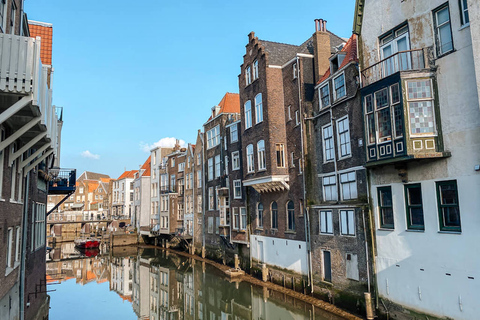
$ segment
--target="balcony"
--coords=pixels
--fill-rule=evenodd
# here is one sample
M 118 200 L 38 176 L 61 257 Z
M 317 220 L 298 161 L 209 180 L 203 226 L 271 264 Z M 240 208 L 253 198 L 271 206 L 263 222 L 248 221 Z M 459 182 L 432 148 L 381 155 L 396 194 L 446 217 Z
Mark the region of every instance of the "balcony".
M 254 188 L 258 193 L 275 192 L 289 190 L 289 185 L 288 183 L 289 179 L 289 175 L 272 175 L 274 176 L 269 176 L 258 178 L 249 179 L 242 182 L 244 187 L 250 186 Z
M 68 194 L 74 192 L 76 187 L 76 169 L 64 169 L 52 168 L 49 173 L 49 183 L 48 194 Z
M 401 71 L 408 71 L 421 70 L 426 68 L 426 61 L 430 64 L 432 60 L 432 48 L 424 48 L 420 49 L 417 49 L 398 52 L 370 66 L 362 71 L 362 87 L 366 87 L 395 73 Z
M 62 116 L 52 104 L 52 92 L 50 85 L 51 66 L 42 65 L 40 58 L 40 38 L 31 38 L 4 34 L 0 34 L 0 46 L 1 50 L 0 59 L 0 124 L 5 124 L 11 128 L 12 134 L 0 143 L 0 152 L 15 142 L 20 142 L 19 148 L 13 154 L 11 162 L 19 158 L 30 149 L 37 149 L 35 153 L 21 162 L 21 166 L 24 170 L 25 175 L 39 163 L 52 154 L 57 156 L 59 147 L 58 135 L 62 120 Z

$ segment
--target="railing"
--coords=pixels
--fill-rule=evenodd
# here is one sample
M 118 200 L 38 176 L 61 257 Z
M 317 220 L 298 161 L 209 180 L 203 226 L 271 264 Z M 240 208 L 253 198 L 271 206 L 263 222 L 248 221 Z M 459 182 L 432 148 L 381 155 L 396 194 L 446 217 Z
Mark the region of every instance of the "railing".
M 50 178 L 49 185 L 49 194 L 65 194 L 75 190 L 76 186 L 76 169 L 55 169 L 51 169 L 49 174 Z
M 39 107 L 41 114 L 41 124 L 45 125 L 47 129 L 47 137 L 51 139 L 52 149 L 53 147 L 55 155 L 58 150 L 58 117 L 54 106 L 52 106 L 52 90 L 49 88 L 48 79 L 51 72 L 51 66 L 46 65 L 42 65 L 40 57 L 41 41 L 40 37 L 33 38 L 6 34 L 1 33 L 0 36 L 0 91 L 13 93 L 26 94 L 31 94 L 32 98 L 32 104 Z
M 426 67 L 425 61 L 428 59 L 428 48 L 422 48 L 413 50 L 401 51 L 394 54 L 370 66 L 362 71 L 362 86 L 365 87 L 390 75 L 400 71 L 420 70 Z

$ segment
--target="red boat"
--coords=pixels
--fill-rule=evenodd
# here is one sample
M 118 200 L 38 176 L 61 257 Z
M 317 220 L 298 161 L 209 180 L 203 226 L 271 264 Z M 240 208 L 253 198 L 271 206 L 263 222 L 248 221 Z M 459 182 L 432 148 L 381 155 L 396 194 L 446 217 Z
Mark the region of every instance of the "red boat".
M 85 239 L 78 239 L 74 240 L 75 245 L 79 248 L 85 249 L 98 248 L 100 243 L 99 242 L 97 239 L 93 238 L 87 238 Z

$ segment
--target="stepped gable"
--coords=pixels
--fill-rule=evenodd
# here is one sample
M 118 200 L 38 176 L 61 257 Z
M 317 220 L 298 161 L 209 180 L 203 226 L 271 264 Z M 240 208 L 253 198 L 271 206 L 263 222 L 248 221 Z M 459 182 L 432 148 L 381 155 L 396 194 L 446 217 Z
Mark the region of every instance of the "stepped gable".
M 353 61 L 358 62 L 357 51 L 357 38 L 355 34 L 353 34 L 340 52 L 345 52 L 346 54 L 344 59 L 338 69 L 340 70 L 341 69 L 349 63 Z M 317 83 L 317 85 L 329 78 L 331 74 L 330 72 L 330 68 L 328 68 L 322 77 Z

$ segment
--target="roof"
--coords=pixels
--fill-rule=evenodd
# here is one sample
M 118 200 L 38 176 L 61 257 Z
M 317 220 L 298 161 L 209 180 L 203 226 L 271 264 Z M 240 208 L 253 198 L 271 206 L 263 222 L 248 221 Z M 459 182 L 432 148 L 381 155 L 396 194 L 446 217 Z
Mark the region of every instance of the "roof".
M 125 171 L 117 180 L 129 178 L 134 178 L 135 173 L 139 171 L 137 170 L 133 170 L 129 171 Z
M 357 51 L 357 35 L 353 34 L 340 52 L 344 52 L 345 53 L 345 57 L 342 62 L 338 69 L 340 70 L 341 69 L 349 63 L 353 61 L 354 61 L 358 62 Z M 322 77 L 317 83 L 318 84 L 319 84 L 327 79 L 331 75 L 330 70 L 330 68 L 328 68 Z
M 77 180 L 77 181 L 90 180 L 101 180 L 102 178 L 105 179 L 110 179 L 110 177 L 108 175 L 104 174 L 86 171 L 84 172 L 83 172 Z
M 142 174 L 142 176 L 148 177 L 146 176 L 151 176 L 151 156 L 149 156 L 145 163 L 143 165 L 140 169 L 140 170 L 144 170 Z
M 114 179 L 108 178 L 100 178 L 100 181 L 104 183 L 108 183 L 112 180 Z
M 258 40 L 264 47 L 265 51 L 269 53 L 268 58 L 268 63 L 272 65 L 277 65 L 281 66 L 293 58 L 298 54 L 296 53 L 312 54 L 314 53 L 313 36 L 312 36 L 303 43 L 299 45 L 295 45 L 282 43 L 263 40 Z M 327 30 L 328 35 L 329 33 L 330 39 L 331 53 L 335 53 L 335 47 L 336 47 L 345 41 L 340 37 Z
M 240 97 L 238 93 L 231 93 L 227 92 L 222 99 L 218 105 L 220 108 L 218 114 L 225 113 L 240 113 Z M 213 116 L 210 116 L 209 120 L 211 120 Z
M 98 188 L 99 184 L 100 183 L 95 182 L 91 182 L 89 183 L 88 184 L 88 193 L 90 193 L 94 191 Z
M 41 48 L 40 55 L 42 63 L 46 65 L 52 65 L 52 45 L 53 29 L 51 24 L 45 23 L 29 20 L 28 22 L 29 26 L 30 36 L 33 38 L 37 37 L 41 37 Z

